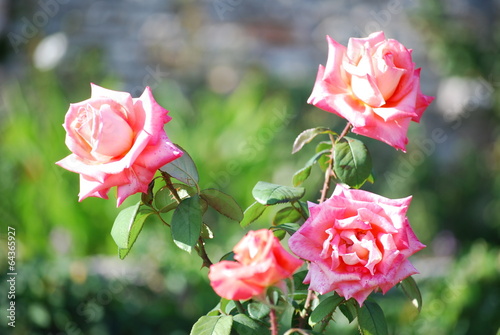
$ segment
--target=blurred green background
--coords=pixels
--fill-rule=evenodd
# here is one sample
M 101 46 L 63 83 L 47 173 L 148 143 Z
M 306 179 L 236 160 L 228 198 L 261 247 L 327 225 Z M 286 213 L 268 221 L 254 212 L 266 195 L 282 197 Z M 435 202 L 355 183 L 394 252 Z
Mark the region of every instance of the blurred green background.
M 295 0 L 269 1 L 222 0 L 204 1 L 90 1 L 50 0 L 17 2 L 4 0 L 1 7 L 0 194 L 0 268 L 1 334 L 188 334 L 192 324 L 219 301 L 209 286 L 200 258 L 175 248 L 168 229 L 153 220 L 148 221 L 129 257 L 121 261 L 109 232 L 118 212 L 112 191 L 109 200 L 91 198 L 78 203 L 78 176 L 53 164 L 68 154 L 61 125 L 69 103 L 89 98 L 91 82 L 116 90 L 127 90 L 137 97 L 148 84 L 160 104 L 169 110 L 173 120 L 165 127 L 170 138 L 184 147 L 199 165 L 201 187 L 217 187 L 234 196 L 244 209 L 252 203 L 251 188 L 260 180 L 290 185 L 293 172 L 301 168 L 314 150 L 313 145 L 292 156 L 290 147 L 298 133 L 310 127 L 327 126 L 340 132 L 344 125 L 342 119 L 306 104 L 319 63 L 326 63 L 326 33 L 345 45 L 350 36 L 360 37 L 378 29 L 413 49 L 414 60 L 422 70 L 422 91 L 437 98 L 424 115 L 420 125 L 411 125 L 407 153 L 396 152 L 390 146 L 364 138 L 374 159 L 375 184 L 363 187 L 387 197 L 414 196 L 408 216 L 417 235 L 428 247 L 411 259 L 422 274 L 415 276 L 423 293 L 424 306 L 419 317 L 398 288 L 379 298 L 387 317 L 391 334 L 498 334 L 500 326 L 500 55 L 499 1 L 307 1 Z M 234 223 L 209 213 L 207 221 L 217 236 L 206 245 L 214 260 L 228 251 L 246 233 Z M 16 329 L 7 327 L 7 227 L 16 229 Z M 319 167 L 306 183 L 308 200 L 317 200 L 322 176 Z M 339 315 L 331 330 L 337 334 L 357 334 L 356 328 Z M 270 225 L 265 218 L 249 227 L 255 229 Z M 139 200 L 137 194 L 121 206 L 125 207 Z

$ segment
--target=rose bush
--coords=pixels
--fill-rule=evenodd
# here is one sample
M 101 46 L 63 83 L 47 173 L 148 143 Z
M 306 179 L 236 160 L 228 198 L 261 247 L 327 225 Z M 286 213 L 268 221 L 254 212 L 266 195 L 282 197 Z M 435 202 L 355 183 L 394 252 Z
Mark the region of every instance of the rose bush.
M 418 122 L 427 106 L 432 102 L 433 98 L 422 94 L 420 87 L 420 69 L 416 69 L 409 50 L 396 40 L 386 39 L 383 31 L 370 34 L 368 38 L 350 38 L 347 48 L 327 36 L 329 51 L 326 66 L 320 65 L 313 91 L 307 102 L 320 108 L 338 115 L 348 120 L 353 126 L 352 132 L 379 140 L 404 151 L 408 140 L 406 134 L 411 121 Z
M 425 247 L 417 238 L 409 224 L 406 214 L 411 198 L 389 199 L 366 191 L 349 189 L 339 185 L 335 189 L 331 198 L 318 205 L 310 204 L 310 217 L 289 240 L 290 250 L 301 258 L 311 262 L 304 283 L 310 283 L 310 289 L 323 294 L 334 291 L 347 299 L 353 297 L 361 305 L 370 293 L 379 288 L 385 293 L 392 287 L 407 277 L 418 272 L 409 261 L 408 257 Z
M 173 145 L 167 136 L 163 128 L 166 123 L 170 121 L 167 110 L 158 105 L 148 86 L 139 98 L 132 98 L 129 93 L 109 90 L 91 83 L 91 95 L 90 99 L 70 105 L 63 126 L 66 131 L 66 144 L 72 154 L 56 163 L 67 170 L 80 174 L 80 190 L 79 197 L 80 201 L 88 197 L 108 198 L 107 194 L 111 187 L 117 186 L 117 207 L 121 204 L 127 197 L 138 192 L 146 192 L 148 187 L 157 169 L 181 156 L 183 152 Z
M 218 295 L 224 298 L 234 300 L 242 300 L 249 299 L 264 293 L 267 287 L 278 285 L 283 280 L 293 275 L 294 271 L 298 269 L 304 262 L 296 258 L 289 253 L 281 246 L 280 242 L 270 230 L 264 229 L 256 231 L 251 231 L 233 248 L 234 258 L 237 262 L 231 261 L 224 261 L 214 264 L 210 267 L 209 276 L 211 286 Z

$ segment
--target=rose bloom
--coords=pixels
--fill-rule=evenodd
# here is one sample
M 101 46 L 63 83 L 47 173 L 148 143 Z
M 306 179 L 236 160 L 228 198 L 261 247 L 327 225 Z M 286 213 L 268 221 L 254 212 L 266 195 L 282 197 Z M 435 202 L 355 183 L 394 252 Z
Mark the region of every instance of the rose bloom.
M 406 214 L 411 198 L 389 199 L 366 191 L 347 189 L 338 184 L 331 198 L 318 205 L 310 204 L 310 217 L 289 240 L 289 247 L 296 255 L 310 262 L 309 271 L 303 283 L 310 283 L 310 289 L 323 294 L 334 291 L 347 299 L 353 297 L 361 305 L 371 292 L 380 288 L 384 294 L 392 287 L 410 275 L 419 273 L 406 258 L 425 247 L 416 237 L 409 224 Z
M 411 56 L 411 52 L 396 40 L 390 39 L 386 40 L 383 31 L 370 34 L 368 38 L 350 38 L 347 48 L 327 36 L 329 48 L 328 60 L 325 66 L 320 65 L 313 91 L 307 102 L 320 108 L 338 115 L 348 120 L 353 125 L 352 132 L 379 140 L 404 151 L 408 140 L 406 134 L 411 121 L 419 122 L 422 115 L 427 106 L 432 102 L 433 98 L 422 94 L 420 87 L 420 69 L 416 69 Z
M 222 261 L 211 266 L 208 276 L 212 287 L 217 294 L 225 299 L 236 300 L 245 300 L 265 293 L 267 287 L 280 285 L 283 279 L 290 277 L 304 262 L 294 257 L 283 248 L 279 241 L 270 230 L 264 229 L 256 231 L 251 231 L 233 248 L 234 258 L 237 262 L 231 261 Z
M 66 131 L 66 138 L 65 142 L 72 154 L 56 163 L 67 170 L 80 174 L 80 190 L 79 197 L 80 201 L 88 197 L 108 198 L 107 193 L 111 187 L 117 186 L 117 207 L 121 204 L 127 197 L 138 192 L 147 192 L 148 185 L 152 180 L 157 169 L 183 155 L 183 153 L 171 143 L 162 127 L 172 118 L 167 115 L 168 111 L 157 104 L 148 86 L 139 98 L 132 98 L 129 93 L 110 90 L 91 84 L 91 95 L 90 99 L 70 105 L 63 126 Z

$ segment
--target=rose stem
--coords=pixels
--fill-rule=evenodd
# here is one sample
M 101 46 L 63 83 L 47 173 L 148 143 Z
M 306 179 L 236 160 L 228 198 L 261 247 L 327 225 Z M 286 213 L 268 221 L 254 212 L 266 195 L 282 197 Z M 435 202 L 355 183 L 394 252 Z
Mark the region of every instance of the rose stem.
M 335 141 L 331 134 L 329 134 L 330 140 L 332 144 L 331 153 L 331 157 L 327 169 L 325 173 L 325 179 L 321 193 L 321 197 L 318 202 L 321 203 L 325 201 L 330 187 L 331 179 L 334 175 L 333 167 L 334 159 L 333 161 L 334 153 L 334 149 L 335 143 L 339 142 L 343 137 L 345 137 L 350 130 L 352 125 L 349 121 L 337 139 Z M 304 306 L 303 314 L 300 319 L 299 327 L 302 328 L 309 314 L 310 305 L 315 291 L 309 290 Z
M 202 262 L 202 267 L 206 267 L 208 268 L 213 264 L 209 258 L 204 246 L 204 241 L 202 237 L 200 236 L 196 245 L 195 248 L 202 259 L 203 263 Z M 165 173 L 162 171 L 161 173 L 166 183 L 167 188 L 168 188 L 178 203 L 180 203 L 182 200 L 178 194 L 171 180 L 171 178 L 169 174 Z
M 352 125 L 349 121 L 346 125 L 346 126 L 340 135 L 337 139 L 336 142 L 340 141 L 343 137 L 347 135 L 347 134 L 350 130 L 352 126 Z
M 242 304 L 239 300 L 234 300 L 234 302 L 236 306 L 239 313 L 244 314 L 245 314 L 245 310 Z
M 302 312 L 300 317 L 299 328 L 303 328 L 305 325 L 306 320 L 309 315 L 309 311 L 311 303 L 312 297 L 313 299 L 314 291 L 312 290 L 308 290 L 308 294 L 305 302 L 303 312 Z
M 170 175 L 162 171 L 161 173 L 166 183 L 167 188 L 169 189 L 171 193 L 174 197 L 178 204 L 179 203 L 182 201 L 182 200 L 178 194 L 171 180 L 171 179 Z
M 200 235 L 197 244 L 195 247 L 199 255 L 202 259 L 203 263 L 202 264 L 202 268 L 205 267 L 209 268 L 212 264 L 213 264 L 208 256 L 208 255 L 205 248 L 204 247 L 204 241 Z
M 278 335 L 278 330 L 276 314 L 276 310 L 272 307 L 271 306 L 270 313 L 270 319 L 271 327 L 270 325 L 271 335 Z
M 331 156 L 328 163 L 328 166 L 325 173 L 325 178 L 322 190 L 321 191 L 321 198 L 319 199 L 319 203 L 321 203 L 325 201 L 330 187 L 331 178 L 333 175 L 333 165 L 334 149 L 335 141 L 331 133 L 329 135 L 332 145 L 332 147 L 330 151 L 330 156 Z

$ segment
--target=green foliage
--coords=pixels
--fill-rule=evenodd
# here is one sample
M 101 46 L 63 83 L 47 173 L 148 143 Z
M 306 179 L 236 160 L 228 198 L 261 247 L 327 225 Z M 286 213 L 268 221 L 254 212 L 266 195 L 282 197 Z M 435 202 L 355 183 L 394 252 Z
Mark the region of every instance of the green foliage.
M 293 177 L 293 181 L 292 181 L 294 186 L 300 186 L 309 176 L 311 172 L 311 170 L 314 164 L 323 157 L 326 157 L 331 151 L 331 149 L 326 149 L 328 150 L 323 150 L 315 154 L 310 160 L 306 162 L 305 167 L 295 173 Z
M 336 133 L 332 131 L 327 128 L 321 127 L 316 127 L 318 128 L 313 128 L 305 130 L 298 135 L 294 142 L 293 146 L 292 153 L 295 153 L 301 150 L 305 144 L 309 143 L 317 136 L 321 134 L 326 134 L 337 135 Z
M 273 225 L 276 226 L 283 224 L 290 223 L 294 223 L 301 219 L 302 217 L 302 213 L 294 207 L 290 206 L 289 207 L 285 207 L 279 210 L 275 215 L 272 222 Z
M 158 190 L 155 195 L 154 200 L 154 204 L 157 209 L 161 212 L 165 213 L 171 210 L 175 209 L 175 206 L 176 208 L 178 203 L 177 203 L 169 188 L 165 186 Z
M 251 318 L 244 314 L 238 314 L 233 317 L 233 327 L 236 332 L 240 335 L 247 335 L 264 334 L 268 332 L 269 330 L 267 326 Z
M 371 301 L 365 301 L 363 306 L 357 308 L 357 313 L 359 328 L 361 335 L 388 335 L 388 330 L 386 322 L 383 311 L 380 306 L 376 303 Z
M 339 305 L 339 309 L 343 315 L 347 318 L 348 322 L 351 323 L 356 319 L 358 303 L 356 302 L 351 299 L 347 301 L 345 302 L 347 303 Z
M 199 181 L 199 177 L 197 168 L 193 160 L 189 154 L 183 149 L 179 145 L 175 145 L 185 152 L 181 157 L 171 162 L 160 168 L 160 170 L 168 174 L 178 180 L 190 186 L 196 186 Z
M 409 298 L 411 302 L 418 310 L 420 312 L 422 308 L 422 296 L 419 288 L 417 284 L 414 279 L 410 276 L 405 279 L 401 282 L 401 286 L 405 295 Z
M 154 213 L 150 208 L 141 208 L 141 203 L 137 203 L 136 205 L 123 209 L 116 218 L 111 231 L 111 235 L 113 238 L 119 249 L 119 255 L 120 259 L 124 259 L 126 257 L 136 240 L 143 227 L 144 223 L 148 216 Z
M 252 190 L 252 194 L 256 200 L 260 203 L 264 205 L 273 205 L 282 203 L 286 203 L 296 201 L 303 197 L 305 193 L 305 189 L 300 187 L 290 187 L 259 181 Z
M 247 307 L 249 315 L 253 318 L 256 319 L 261 319 L 265 318 L 269 315 L 270 311 L 270 309 L 268 305 L 257 302 L 250 302 Z
M 247 208 L 244 213 L 244 217 L 240 224 L 242 228 L 247 226 L 259 218 L 263 213 L 267 207 L 259 202 L 255 202 Z
M 321 301 L 316 307 L 311 314 L 309 318 L 309 326 L 313 327 L 322 322 L 327 323 L 329 322 L 334 312 L 341 302 L 345 299 L 337 294 L 332 295 L 328 296 Z
M 370 177 L 372 166 L 371 158 L 367 148 L 366 147 L 363 142 L 349 137 L 345 137 L 335 144 L 334 149 L 334 171 L 338 179 L 342 182 L 354 188 L 360 188 Z
M 197 194 L 193 196 L 183 199 L 179 204 L 175 210 L 172 217 L 171 226 L 172 237 L 175 244 L 181 249 L 190 253 L 192 249 L 197 243 L 201 233 L 202 221 L 202 212 L 200 202 L 200 198 Z
M 236 202 L 233 197 L 219 190 L 215 189 L 206 189 L 201 191 L 200 196 L 203 199 L 213 208 L 221 214 L 237 222 L 241 222 L 243 218 L 243 213 L 241 208 Z
M 231 333 L 231 329 L 233 322 L 233 317 L 226 315 L 220 315 L 218 316 L 203 316 L 194 324 L 190 334 L 193 335 L 228 335 Z

